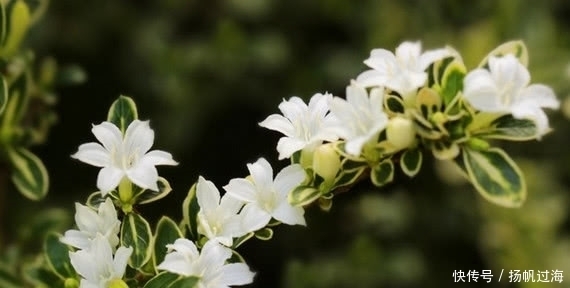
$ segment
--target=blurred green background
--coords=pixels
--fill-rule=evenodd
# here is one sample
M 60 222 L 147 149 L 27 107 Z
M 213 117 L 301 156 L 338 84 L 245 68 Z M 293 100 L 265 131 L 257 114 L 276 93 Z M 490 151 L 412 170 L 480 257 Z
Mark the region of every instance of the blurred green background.
M 523 39 L 529 48 L 532 81 L 545 83 L 553 87 L 562 101 L 570 93 L 570 2 L 562 0 L 537 1 L 369 0 L 161 0 L 111 0 L 89 1 L 60 0 L 52 2 L 44 19 L 34 27 L 25 45 L 34 49 L 39 57 L 52 55 L 62 64 L 77 63 L 89 74 L 86 84 L 61 89 L 58 107 L 59 122 L 51 131 L 48 142 L 34 150 L 45 162 L 51 176 L 51 189 L 45 202 L 33 203 L 13 191 L 7 199 L 14 241 L 27 236 L 26 232 L 15 232 L 17 224 L 34 220 L 39 211 L 48 207 L 64 208 L 71 216 L 74 202 L 83 202 L 90 193 L 95 191 L 96 169 L 70 158 L 80 144 L 93 141 L 90 126 L 105 120 L 108 107 L 119 94 L 131 95 L 138 104 L 140 119 L 150 119 L 156 134 L 155 148 L 170 151 L 181 164 L 177 167 L 160 168 L 160 174 L 169 180 L 174 190 L 166 199 L 140 208 L 141 212 L 155 220 L 165 211 L 177 220 L 181 218 L 181 203 L 187 191 L 200 174 L 222 187 L 232 178 L 246 176 L 246 164 L 264 156 L 279 168 L 287 163 L 277 161 L 275 148 L 279 135 L 256 125 L 268 115 L 278 112 L 277 104 L 294 95 L 307 99 L 318 91 L 342 95 L 348 82 L 366 68 L 362 62 L 373 48 L 393 49 L 404 40 L 421 40 L 426 49 L 450 45 L 461 52 L 468 67 L 472 68 L 494 47 L 508 40 Z M 378 191 L 365 182 L 351 193 L 340 194 L 329 214 L 315 208 L 307 210 L 308 227 L 278 227 L 272 241 L 251 240 L 239 250 L 256 273 L 255 287 L 570 287 L 569 189 L 570 185 L 570 126 L 562 112 L 551 113 L 551 125 L 555 131 L 538 142 L 510 143 L 504 147 L 520 164 L 527 177 L 529 197 L 521 209 L 500 208 L 487 203 L 447 165 L 428 158 L 420 175 L 412 180 L 400 174 L 393 185 Z M 562 270 L 565 277 L 562 283 L 509 283 L 508 272 L 514 270 Z M 491 269 L 494 276 L 492 283 L 453 283 L 452 272 Z M 503 268 L 502 282 L 496 282 Z

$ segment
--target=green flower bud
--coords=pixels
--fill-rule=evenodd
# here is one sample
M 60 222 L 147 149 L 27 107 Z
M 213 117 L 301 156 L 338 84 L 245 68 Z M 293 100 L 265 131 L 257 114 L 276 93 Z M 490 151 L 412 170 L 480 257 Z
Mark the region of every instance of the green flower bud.
M 402 149 L 410 147 L 415 141 L 415 136 L 416 132 L 412 120 L 399 116 L 397 116 L 389 120 L 386 129 L 387 138 L 388 142 L 394 146 L 398 149 Z
M 129 288 L 127 284 L 121 279 L 114 279 L 110 281 L 107 286 L 109 288 Z
M 335 180 L 336 175 L 340 169 L 341 165 L 340 157 L 334 148 L 332 143 L 327 143 L 316 148 L 313 155 L 313 164 L 312 162 L 313 169 L 318 175 L 324 178 L 326 183 L 331 183 Z
M 77 279 L 73 278 L 66 278 L 64 282 L 64 287 L 67 288 L 78 288 L 80 284 Z

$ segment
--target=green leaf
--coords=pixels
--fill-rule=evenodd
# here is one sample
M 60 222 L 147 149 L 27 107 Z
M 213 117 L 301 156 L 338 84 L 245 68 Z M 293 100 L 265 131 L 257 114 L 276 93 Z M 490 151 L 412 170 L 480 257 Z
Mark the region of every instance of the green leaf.
M 255 233 L 254 232 L 250 232 L 245 235 L 235 239 L 233 242 L 232 247 L 230 247 L 234 249 L 237 248 L 242 244 L 246 242 L 248 240 L 253 237 Z
M 0 44 L 3 44 L 7 35 L 7 20 L 6 9 L 5 5 L 3 1 L 0 1 Z
M 407 149 L 402 155 L 400 163 L 401 168 L 404 173 L 410 177 L 414 177 L 420 170 L 422 165 L 423 155 L 422 151 L 418 149 Z
M 441 95 L 443 99 L 443 104 L 447 105 L 453 101 L 454 99 L 463 88 L 463 80 L 466 74 L 466 68 L 462 62 L 458 60 L 454 60 L 451 64 L 448 65 L 443 75 L 441 86 Z
M 333 203 L 332 199 L 334 195 L 335 194 L 330 193 L 329 194 L 321 196 L 318 200 L 318 205 L 320 209 L 326 212 L 330 211 L 331 208 Z
M 265 240 L 264 241 L 270 240 L 273 237 L 273 233 L 274 234 L 272 229 L 267 227 L 265 227 L 257 231 L 255 231 L 255 237 L 261 240 Z
M 140 268 L 152 257 L 152 248 L 151 244 L 152 238 L 152 234 L 149 223 L 141 216 L 135 213 L 129 213 L 123 220 L 121 231 L 121 245 L 127 247 L 133 247 L 133 252 L 129 260 L 129 265 L 134 268 Z
M 8 85 L 5 78 L 6 77 L 0 76 L 0 115 L 3 113 L 8 101 Z
M 512 54 L 519 59 L 519 60 L 524 66 L 528 66 L 528 52 L 526 46 L 523 41 L 519 40 L 515 41 L 510 41 L 503 44 L 499 46 L 489 53 L 481 62 L 478 67 L 487 68 L 488 64 L 489 57 L 493 56 L 498 57 L 503 56 L 508 54 Z
M 393 95 L 389 94 L 385 96 L 384 101 L 384 105 L 388 113 L 389 112 L 393 114 L 402 113 L 406 112 L 405 111 L 405 106 L 403 101 L 400 97 Z
M 9 271 L 3 267 L 0 267 L 0 287 L 5 288 L 19 288 L 24 287 L 23 284 L 19 278 L 15 275 L 14 275 Z
M 159 177 L 157 182 L 158 190 L 159 191 L 155 191 L 148 189 L 141 190 L 141 192 L 136 194 L 135 198 L 135 202 L 139 204 L 145 204 L 153 202 L 161 199 L 169 194 L 172 190 L 172 189 L 168 181 L 164 177 Z
M 88 199 L 86 201 L 86 206 L 90 207 L 94 209 L 97 209 L 98 206 L 104 202 L 105 202 L 106 198 L 107 197 L 102 196 L 102 192 L 101 194 L 100 190 L 89 195 Z
M 36 261 L 29 263 L 24 264 L 23 269 L 23 276 L 26 282 L 28 282 L 37 288 L 47 287 L 64 287 L 64 281 L 57 275 L 47 267 L 45 265 L 44 261 L 41 261 L 42 259 L 38 258 L 40 261 Z
M 529 119 L 516 119 L 511 114 L 507 114 L 494 119 L 488 126 L 478 131 L 473 131 L 473 135 L 483 138 L 508 140 L 515 141 L 525 141 L 535 139 L 539 136 L 538 130 L 535 124 L 535 122 Z
M 195 287 L 198 282 L 199 282 L 199 278 L 195 277 L 187 277 L 175 274 L 168 272 L 164 272 L 157 275 L 151 279 L 145 284 L 143 288 L 190 288 Z
M 72 278 L 77 276 L 70 261 L 69 254 L 70 248 L 65 244 L 59 241 L 59 238 L 62 236 L 55 233 L 51 233 L 47 235 L 44 244 L 44 248 L 46 259 L 48 266 L 57 276 L 63 280 L 67 278 Z
M 200 207 L 197 201 L 196 194 L 196 183 L 190 188 L 186 197 L 183 202 L 182 208 L 183 218 L 183 222 L 188 228 L 189 235 L 191 239 L 195 241 L 198 240 L 197 225 L 197 215 L 200 209 Z
M 472 183 L 480 194 L 489 201 L 498 205 L 506 207 L 520 207 L 526 198 L 526 185 L 524 177 L 522 173 L 514 161 L 502 150 L 498 148 L 492 148 L 485 151 L 479 151 L 468 149 L 464 149 L 463 156 L 463 161 L 469 177 Z
M 288 196 L 288 201 L 291 205 L 296 206 L 303 206 L 311 203 L 316 200 L 321 196 L 321 192 L 317 189 L 313 187 L 309 186 L 297 186 Z
M 341 170 L 341 171 L 337 177 L 334 182 L 333 189 L 344 186 L 353 184 L 362 174 L 366 169 L 366 167 L 361 167 L 361 168 L 354 170 L 344 171 L 346 170 Z
M 9 11 L 8 13 L 9 17 L 6 22 L 10 26 L 7 26 L 8 33 L 7 33 L 2 46 L 3 46 L 0 50 L 0 55 L 3 57 L 9 57 L 13 55 L 17 50 L 24 37 L 25 36 L 30 25 L 31 17 L 30 10 L 27 4 L 22 0 L 17 0 L 7 7 Z
M 393 180 L 394 174 L 394 167 L 393 163 L 391 159 L 388 159 L 381 162 L 377 165 L 371 169 L 371 180 L 375 186 L 380 187 L 385 185 Z
M 138 119 L 138 114 L 136 105 L 134 101 L 130 97 L 121 95 L 111 106 L 108 113 L 107 120 L 108 121 L 113 123 L 124 133 L 131 122 Z
M 13 129 L 22 119 L 28 107 L 29 100 L 28 89 L 29 82 L 28 80 L 29 74 L 27 71 L 23 73 L 10 85 L 8 94 L 9 94 L 7 102 L 2 115 L 2 127 L 3 133 L 9 135 L 2 135 L 3 138 L 10 136 L 14 133 Z M 7 141 L 12 139 L 3 139 Z
M 439 159 L 440 160 L 450 160 L 455 158 L 459 155 L 460 151 L 459 147 L 456 143 L 443 141 L 437 141 L 439 142 L 435 142 L 432 146 L 432 152 L 435 158 Z
M 23 195 L 32 200 L 39 200 L 45 197 L 48 191 L 49 183 L 49 179 L 46 168 L 40 159 L 29 151 L 23 148 L 8 148 L 8 155 L 13 168 L 12 173 L 12 180 L 16 187 Z
M 154 246 L 153 262 L 155 267 L 161 263 L 164 259 L 167 252 L 166 245 L 174 243 L 176 239 L 183 237 L 182 233 L 175 222 L 167 216 L 163 216 L 159 221 L 156 228 L 153 246 Z

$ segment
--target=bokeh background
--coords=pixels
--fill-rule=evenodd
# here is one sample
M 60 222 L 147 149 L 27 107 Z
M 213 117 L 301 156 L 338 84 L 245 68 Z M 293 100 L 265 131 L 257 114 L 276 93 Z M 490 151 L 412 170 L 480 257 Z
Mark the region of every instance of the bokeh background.
M 132 96 L 138 104 L 140 119 L 150 119 L 156 134 L 155 148 L 170 151 L 181 164 L 177 167 L 160 167 L 160 174 L 169 180 L 174 190 L 166 199 L 139 208 L 154 221 L 165 212 L 176 220 L 181 218 L 181 203 L 193 183 L 200 174 L 222 187 L 232 178 L 247 175 L 246 164 L 264 156 L 278 168 L 287 163 L 277 161 L 276 145 L 279 135 L 256 125 L 267 116 L 278 111 L 277 106 L 283 99 L 296 95 L 306 99 L 319 91 L 342 95 L 348 82 L 366 68 L 362 62 L 373 48 L 393 49 L 404 40 L 420 40 L 427 49 L 450 45 L 461 52 L 468 67 L 472 68 L 494 47 L 508 40 L 523 39 L 529 48 L 532 81 L 551 85 L 564 104 L 561 112 L 550 113 L 553 133 L 536 142 L 504 144 L 504 148 L 518 161 L 527 178 L 529 194 L 526 204 L 520 209 L 499 208 L 487 203 L 446 164 L 427 159 L 420 175 L 413 179 L 399 175 L 394 184 L 378 190 L 365 183 L 335 198 L 332 210 L 327 213 L 314 208 L 307 211 L 308 227 L 278 227 L 272 241 L 251 240 L 239 250 L 256 273 L 255 287 L 570 287 L 570 239 L 569 234 L 570 142 L 569 104 L 564 100 L 570 92 L 570 2 L 562 0 L 530 1 L 376 0 L 121 0 L 80 1 L 58 0 L 52 2 L 43 20 L 34 27 L 25 45 L 34 49 L 39 57 L 52 55 L 62 64 L 78 64 L 88 73 L 85 84 L 59 89 L 58 124 L 52 129 L 47 144 L 33 148 L 45 162 L 51 176 L 51 189 L 45 201 L 34 203 L 14 192 L 6 199 L 13 242 L 30 235 L 16 226 L 36 220 L 46 208 L 60 208 L 72 217 L 73 202 L 83 202 L 95 189 L 96 169 L 69 158 L 80 144 L 94 140 L 90 131 L 91 125 L 104 121 L 109 106 L 119 94 Z M 508 271 L 515 270 L 561 270 L 564 276 L 563 283 L 509 283 Z M 495 275 L 490 283 L 454 283 L 453 271 L 488 270 Z M 496 282 L 503 268 L 502 282 Z

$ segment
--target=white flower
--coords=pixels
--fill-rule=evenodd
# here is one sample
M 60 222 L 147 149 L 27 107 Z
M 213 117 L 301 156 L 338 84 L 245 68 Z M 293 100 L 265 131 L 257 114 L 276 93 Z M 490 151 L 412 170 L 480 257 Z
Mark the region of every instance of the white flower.
M 220 193 L 213 183 L 200 176 L 196 188 L 196 193 L 197 199 L 200 209 L 197 216 L 198 227 L 197 229 L 199 233 L 205 236 L 209 239 L 216 239 L 221 243 L 227 246 L 231 246 L 233 242 L 233 238 L 240 237 L 250 232 L 260 229 L 257 225 L 256 215 L 247 215 L 247 210 L 243 211 L 239 215 L 238 213 L 245 203 L 226 194 L 220 200 Z
M 279 139 L 277 147 L 279 154 L 279 159 L 289 158 L 295 152 L 301 150 L 306 147 L 322 143 L 322 141 L 335 141 L 338 137 L 329 129 L 330 121 L 328 102 L 333 96 L 330 94 L 324 94 L 317 93 L 311 97 L 308 105 L 303 102 L 299 97 L 293 97 L 286 101 L 285 100 L 278 106 L 283 115 L 274 114 L 269 116 L 258 125 L 272 130 L 280 132 L 286 136 Z
M 397 92 L 404 98 L 406 98 L 414 94 L 417 89 L 425 85 L 427 78 L 426 68 L 432 63 L 442 59 L 456 54 L 451 48 L 445 48 L 428 51 L 421 53 L 421 42 L 404 42 L 396 48 L 395 55 L 390 51 L 383 49 L 373 49 L 369 58 L 363 62 L 372 69 L 364 72 L 359 75 L 356 80 L 358 83 L 366 87 L 377 86 L 386 87 Z
M 474 70 L 467 74 L 464 80 L 464 97 L 473 107 L 480 111 L 503 113 L 511 113 L 515 118 L 520 119 L 526 118 L 534 121 L 538 129 L 539 137 L 549 130 L 548 118 L 541 108 L 549 108 L 558 109 L 560 104 L 551 88 L 540 84 L 535 84 L 529 85 L 530 81 L 530 75 L 527 69 L 518 60 L 514 55 L 510 54 L 501 57 L 490 57 L 488 62 L 489 70 L 481 68 Z
M 226 260 L 231 257 L 233 251 L 214 240 L 208 240 L 199 253 L 193 241 L 183 238 L 179 238 L 172 244 L 167 245 L 168 253 L 165 257 L 164 261 L 157 266 L 158 269 L 185 276 L 192 276 L 199 277 L 198 287 L 205 288 L 227 288 L 231 285 L 245 285 L 253 282 L 254 273 L 250 271 L 248 266 L 243 263 L 236 263 L 226 264 Z
M 337 97 L 330 102 L 331 113 L 334 117 L 336 124 L 335 128 L 339 136 L 346 140 L 345 150 L 348 153 L 356 156 L 360 154 L 365 143 L 369 141 L 385 128 L 388 122 L 388 118 L 383 109 L 383 97 L 384 91 L 380 88 L 373 88 L 370 92 L 370 97 L 365 88 L 354 83 L 346 88 L 347 100 Z
M 98 167 L 102 167 L 98 175 L 97 186 L 104 196 L 110 191 L 116 188 L 121 180 L 125 176 L 129 178 L 133 183 L 142 188 L 158 191 L 158 187 L 156 183 L 158 179 L 158 174 L 155 165 L 177 165 L 177 162 L 173 160 L 171 154 L 160 150 L 155 150 L 148 152 L 152 146 L 154 141 L 154 132 L 149 126 L 148 121 L 133 120 L 128 127 L 124 136 L 116 125 L 109 122 L 102 122 L 101 124 L 93 126 L 92 132 L 101 144 L 93 142 L 81 145 L 78 150 L 72 157 L 84 162 Z
M 86 206 L 76 203 L 75 205 L 76 209 L 75 218 L 76 224 L 79 230 L 69 230 L 65 232 L 64 236 L 60 238 L 61 242 L 79 249 L 86 249 L 90 247 L 91 243 L 96 237 L 97 235 L 101 235 L 108 241 L 110 246 L 114 249 L 119 243 L 118 234 L 120 230 L 120 222 L 117 217 L 117 213 L 115 207 L 110 198 L 107 198 L 104 203 L 100 204 L 97 212 Z
M 93 239 L 90 248 L 69 253 L 71 263 L 75 270 L 82 278 L 80 284 L 80 288 L 108 288 L 110 283 L 122 281 L 128 260 L 133 250 L 131 247 L 119 247 L 114 256 L 110 245 L 103 235 L 99 234 Z
M 286 224 L 293 225 L 297 224 L 306 225 L 304 217 L 304 211 L 302 207 L 295 207 L 290 204 L 287 199 L 289 193 L 303 182 L 306 176 L 305 172 L 301 166 L 297 164 L 289 165 L 279 172 L 273 180 L 273 170 L 269 163 L 263 158 L 252 164 L 247 165 L 252 180 L 242 178 L 230 180 L 229 184 L 224 187 L 229 195 L 247 203 L 244 207 L 242 212 L 257 221 L 256 227 L 261 228 L 268 224 L 272 217 Z

